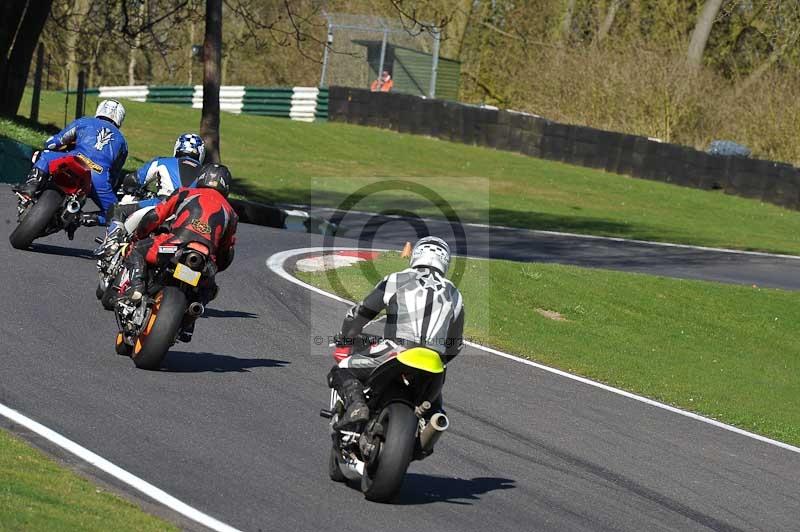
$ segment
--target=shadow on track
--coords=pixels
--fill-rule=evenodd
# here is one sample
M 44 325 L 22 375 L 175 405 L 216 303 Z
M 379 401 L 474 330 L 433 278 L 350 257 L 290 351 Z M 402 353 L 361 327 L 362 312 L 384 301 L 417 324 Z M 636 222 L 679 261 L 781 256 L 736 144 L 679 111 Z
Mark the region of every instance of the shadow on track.
M 471 479 L 454 478 L 414 473 L 406 473 L 400 494 L 390 503 L 396 505 L 420 505 L 440 502 L 461 505 L 471 505 L 473 501 L 480 500 L 480 495 L 497 490 L 515 489 L 515 480 L 495 477 L 478 477 Z M 352 481 L 346 484 L 354 490 L 359 490 L 360 482 Z
M 402 489 L 394 503 L 400 505 L 416 505 L 440 502 L 462 505 L 470 505 L 472 501 L 478 501 L 480 495 L 497 490 L 515 489 L 515 481 L 511 479 L 494 477 L 478 477 L 471 479 L 452 478 L 414 473 L 408 473 L 405 478 Z
M 203 315 L 204 318 L 210 317 L 213 318 L 258 318 L 259 315 L 257 314 L 245 311 L 227 310 L 220 310 L 212 308 L 206 308 Z
M 163 364 L 162 370 L 167 372 L 182 373 L 215 372 L 249 372 L 249 368 L 274 367 L 282 367 L 291 363 L 287 361 L 265 358 L 240 358 L 233 356 L 208 353 L 196 353 L 177 351 L 169 351 Z
M 34 243 L 31 248 L 26 251 L 37 253 L 68 257 L 74 257 L 92 260 L 98 260 L 92 253 L 92 250 L 74 248 L 45 244 Z

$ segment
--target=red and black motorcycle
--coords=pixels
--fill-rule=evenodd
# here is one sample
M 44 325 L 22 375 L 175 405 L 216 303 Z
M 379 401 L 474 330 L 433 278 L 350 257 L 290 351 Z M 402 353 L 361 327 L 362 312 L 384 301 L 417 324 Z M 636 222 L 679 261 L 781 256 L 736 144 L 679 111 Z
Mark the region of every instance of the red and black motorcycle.
M 79 155 L 67 155 L 49 162 L 49 178 L 41 187 L 37 197 L 32 199 L 18 192 L 18 225 L 8 238 L 15 249 L 28 249 L 35 239 L 64 230 L 71 241 L 74 237 L 75 230 L 80 226 L 81 215 L 84 204 L 92 189 L 92 179 L 90 167 Z
M 184 332 L 193 330 L 195 320 L 203 314 L 205 303 L 213 298 L 216 291 L 214 279 L 216 267 L 210 258 L 210 249 L 197 241 L 159 246 L 158 265 L 148 267 L 145 294 L 140 302 L 133 302 L 121 296 L 116 302 L 115 313 L 119 329 L 115 344 L 116 352 L 121 355 L 130 356 L 137 367 L 143 369 L 158 370 L 170 347 L 178 341 L 189 341 L 183 338 Z M 119 296 L 123 294 L 129 284 L 129 271 L 124 267 L 120 277 Z

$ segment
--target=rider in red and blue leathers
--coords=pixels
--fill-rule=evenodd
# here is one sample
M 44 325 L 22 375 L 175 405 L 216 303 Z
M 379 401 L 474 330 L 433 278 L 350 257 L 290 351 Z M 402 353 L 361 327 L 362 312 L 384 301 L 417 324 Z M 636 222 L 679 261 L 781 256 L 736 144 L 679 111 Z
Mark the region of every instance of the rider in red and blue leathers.
M 50 162 L 66 155 L 78 155 L 85 164 L 90 167 L 92 178 L 92 190 L 89 197 L 100 207 L 100 214 L 83 214 L 81 221 L 84 225 L 106 224 L 106 211 L 117 202 L 115 190 L 120 173 L 128 154 L 127 142 L 119 129 L 125 117 L 125 108 L 116 100 L 102 100 L 98 106 L 94 117 L 85 117 L 74 120 L 65 128 L 45 141 L 45 151 L 41 152 L 29 174 L 26 183 L 17 190 L 30 198 L 34 198 L 42 185 L 48 179 Z

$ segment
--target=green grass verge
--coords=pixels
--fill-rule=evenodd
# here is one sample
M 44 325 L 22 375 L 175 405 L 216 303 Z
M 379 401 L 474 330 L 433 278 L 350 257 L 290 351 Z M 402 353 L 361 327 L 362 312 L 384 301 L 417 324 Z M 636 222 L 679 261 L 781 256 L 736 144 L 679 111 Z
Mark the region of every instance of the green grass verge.
M 333 123 L 303 123 L 282 119 L 221 113 L 222 156 L 237 178 L 238 192 L 254 200 L 290 202 L 334 206 L 365 184 L 392 177 L 412 178 L 441 194 L 463 220 L 529 228 L 765 251 L 800 254 L 800 213 L 752 200 L 632 178 L 515 154 L 371 128 Z M 176 135 L 199 127 L 200 111 L 178 106 L 125 102 L 128 112 L 124 128 L 133 159 L 128 166 L 171 151 Z M 441 216 L 439 207 L 413 193 L 374 194 L 354 207 L 360 210 L 373 211 L 400 207 L 424 216 Z M 40 121 L 64 125 L 64 94 L 45 91 L 41 104 Z M 30 109 L 29 91 L 20 109 Z M 87 110 L 93 109 L 97 98 L 88 97 Z
M 467 336 L 479 342 L 717 419 L 745 429 L 796 445 L 800 445 L 800 360 L 797 345 L 800 329 L 800 293 L 676 279 L 567 266 L 499 261 L 468 260 L 460 284 L 467 307 Z M 339 294 L 360 299 L 377 281 L 363 265 L 337 269 L 336 276 L 351 294 Z M 391 253 L 373 262 L 380 275 L 404 268 L 408 262 Z M 327 273 L 297 273 L 302 280 L 333 292 Z M 566 319 L 559 321 L 546 317 L 536 310 L 557 312 Z
M 110 530 L 151 531 L 178 530 L 171 524 L 147 514 L 131 503 L 115 495 L 99 489 L 86 480 L 58 465 L 38 451 L 0 429 L 0 530 L 48 531 L 106 531 Z
M 16 141 L 33 146 L 40 146 L 44 140 L 51 134 L 45 128 L 38 124 L 9 119 L 10 118 L 0 116 L 0 138 L 9 138 Z

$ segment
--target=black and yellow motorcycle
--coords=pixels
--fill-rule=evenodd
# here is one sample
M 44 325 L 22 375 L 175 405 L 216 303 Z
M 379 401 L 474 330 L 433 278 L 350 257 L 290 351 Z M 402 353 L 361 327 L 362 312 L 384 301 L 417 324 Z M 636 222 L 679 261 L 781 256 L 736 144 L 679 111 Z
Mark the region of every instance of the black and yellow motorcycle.
M 344 403 L 335 390 L 331 390 L 330 408 L 321 411 L 319 415 L 330 419 L 332 445 L 329 463 L 329 473 L 332 480 L 339 482 L 360 480 L 362 492 L 367 499 L 382 502 L 390 501 L 399 492 L 410 461 L 422 459 L 432 453 L 434 445 L 450 424 L 445 413 L 432 411 L 431 406 L 440 396 L 445 374 L 445 367 L 438 353 L 425 347 L 399 348 L 384 362 L 375 368 L 364 383 L 364 394 L 371 413 L 370 419 L 354 430 L 336 428 L 337 422 L 344 412 Z

